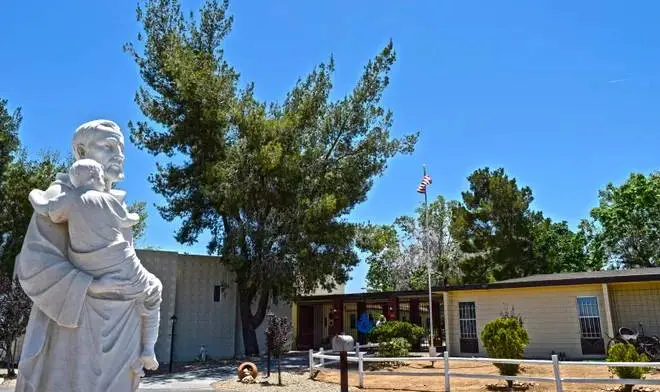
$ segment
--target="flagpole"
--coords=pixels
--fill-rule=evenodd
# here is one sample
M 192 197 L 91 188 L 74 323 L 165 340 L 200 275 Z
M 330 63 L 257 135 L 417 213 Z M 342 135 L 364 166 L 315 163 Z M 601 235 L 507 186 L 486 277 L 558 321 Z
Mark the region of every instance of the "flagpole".
M 429 253 L 428 222 L 428 201 L 426 189 L 424 187 L 424 211 L 425 215 L 424 219 L 425 243 L 425 255 L 427 263 L 428 280 L 429 320 L 430 330 L 429 355 L 435 355 L 434 339 L 433 318 L 432 290 L 431 267 L 431 262 Z M 423 175 L 426 176 L 426 165 L 423 165 Z

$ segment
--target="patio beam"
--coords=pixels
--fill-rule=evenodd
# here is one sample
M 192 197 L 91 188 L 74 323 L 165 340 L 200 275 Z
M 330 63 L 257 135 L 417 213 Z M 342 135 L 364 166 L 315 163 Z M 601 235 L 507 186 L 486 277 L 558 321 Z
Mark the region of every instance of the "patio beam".
M 451 343 L 450 338 L 450 324 L 451 326 L 449 315 L 449 292 L 443 292 L 443 301 L 444 323 L 444 333 L 445 347 L 447 352 L 451 353 L 450 348 Z
M 605 311 L 605 316 L 607 331 L 608 336 L 615 336 L 612 318 L 611 305 L 609 295 L 609 291 L 607 283 L 602 283 L 602 287 L 603 301 L 604 302 L 603 307 Z

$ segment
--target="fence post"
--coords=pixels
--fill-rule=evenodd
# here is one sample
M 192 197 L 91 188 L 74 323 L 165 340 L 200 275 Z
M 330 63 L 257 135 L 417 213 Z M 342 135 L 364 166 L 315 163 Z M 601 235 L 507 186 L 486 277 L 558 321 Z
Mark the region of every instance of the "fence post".
M 358 343 L 356 343 L 355 348 L 355 354 L 358 355 L 359 355 L 360 351 L 360 344 Z
M 312 378 L 314 367 L 314 356 L 313 358 L 314 353 L 313 349 L 309 349 L 309 364 L 310 374 L 310 378 Z
M 359 388 L 364 388 L 364 368 L 363 353 L 359 351 L 358 356 L 358 366 L 359 384 Z
M 321 357 L 320 360 L 320 367 L 323 368 L 325 364 L 325 358 Z M 321 355 L 324 355 L 324 350 L 322 346 L 319 350 L 319 354 Z
M 445 392 L 450 392 L 450 382 L 449 361 L 449 352 L 445 350 L 444 353 L 444 379 L 445 389 L 444 387 Z
M 552 355 L 553 369 L 553 373 L 555 378 L 556 392 L 563 392 L 562 380 L 561 379 L 559 363 L 557 355 Z

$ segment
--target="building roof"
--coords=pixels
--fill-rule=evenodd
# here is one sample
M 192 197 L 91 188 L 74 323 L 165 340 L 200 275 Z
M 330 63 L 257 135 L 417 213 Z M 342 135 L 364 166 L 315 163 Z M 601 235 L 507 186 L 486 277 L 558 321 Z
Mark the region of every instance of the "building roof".
M 554 281 L 580 279 L 599 279 L 608 278 L 631 277 L 638 278 L 652 276 L 653 278 L 660 276 L 660 268 L 637 268 L 639 269 L 619 270 L 603 270 L 583 272 L 562 273 L 548 274 L 541 274 L 520 278 L 506 280 L 501 282 L 507 282 L 511 283 L 516 282 L 527 282 Z
M 660 281 L 660 268 L 638 268 L 640 269 L 620 270 L 604 270 L 584 272 L 547 274 L 542 274 L 490 283 L 484 284 L 475 284 L 455 286 L 450 286 L 444 289 L 448 291 L 484 289 L 512 288 L 523 287 L 541 287 L 571 285 L 626 282 Z
M 660 281 L 660 268 L 641 268 L 626 270 L 603 270 L 586 272 L 542 274 L 490 283 L 459 285 L 433 288 L 433 292 L 472 290 L 517 288 L 592 284 L 626 282 Z M 309 296 L 300 298 L 305 302 L 326 301 L 331 299 L 354 300 L 381 300 L 392 296 L 401 297 L 425 296 L 427 291 L 421 291 L 380 292 L 374 293 L 359 293 L 339 295 L 325 295 L 313 297 Z

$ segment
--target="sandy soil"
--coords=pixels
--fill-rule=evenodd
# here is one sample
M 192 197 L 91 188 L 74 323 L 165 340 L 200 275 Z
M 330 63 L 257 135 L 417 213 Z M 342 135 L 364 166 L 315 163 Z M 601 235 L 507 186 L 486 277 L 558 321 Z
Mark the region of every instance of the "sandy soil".
M 401 391 L 439 392 L 444 390 L 444 380 L 442 376 L 443 362 L 436 362 L 432 369 L 430 362 L 418 362 L 395 369 L 401 372 L 428 372 L 435 375 L 423 376 L 373 375 L 365 374 L 365 390 L 370 392 Z M 483 391 L 507 391 L 506 382 L 493 380 L 454 378 L 451 382 L 452 392 Z M 608 378 L 612 377 L 605 366 L 562 366 L 561 371 L 562 377 L 581 378 Z M 497 368 L 490 364 L 455 361 L 452 364 L 452 371 L 457 372 L 485 374 L 498 374 Z M 564 392 L 616 391 L 620 387 L 610 384 L 564 384 Z M 515 385 L 515 390 L 531 392 L 555 392 L 554 384 L 533 382 Z M 552 366 L 532 365 L 523 365 L 521 375 L 534 376 L 552 377 Z M 316 375 L 315 380 L 323 382 L 337 384 L 339 380 L 339 373 L 331 370 L 322 370 Z M 654 392 L 660 392 L 660 387 L 652 386 L 641 386 L 635 391 Z M 349 375 L 349 385 L 358 386 L 358 379 L 357 372 L 352 371 Z M 660 372 L 654 372 L 646 377 L 653 379 L 660 379 Z M 395 370 L 391 368 L 383 370 Z

